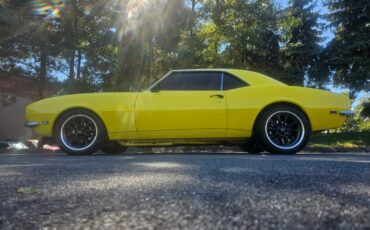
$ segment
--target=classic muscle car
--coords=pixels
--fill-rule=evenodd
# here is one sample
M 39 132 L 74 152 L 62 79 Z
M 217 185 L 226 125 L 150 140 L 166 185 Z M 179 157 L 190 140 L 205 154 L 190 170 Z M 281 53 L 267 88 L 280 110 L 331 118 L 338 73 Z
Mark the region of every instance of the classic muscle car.
M 236 145 L 246 152 L 256 153 L 266 150 L 272 153 L 285 154 L 293 154 L 301 150 L 306 144 L 311 133 L 338 127 L 342 125 L 346 116 L 352 115 L 348 96 L 317 89 L 290 86 L 261 74 L 249 71 L 230 69 L 203 69 L 201 70 L 176 70 L 170 72 L 142 92 L 125 92 L 81 94 L 53 97 L 30 104 L 25 111 L 29 122 L 25 126 L 32 128 L 40 136 L 54 138 L 62 150 L 71 155 L 91 154 L 100 149 L 111 154 L 123 152 L 127 147 L 134 146 L 208 145 Z

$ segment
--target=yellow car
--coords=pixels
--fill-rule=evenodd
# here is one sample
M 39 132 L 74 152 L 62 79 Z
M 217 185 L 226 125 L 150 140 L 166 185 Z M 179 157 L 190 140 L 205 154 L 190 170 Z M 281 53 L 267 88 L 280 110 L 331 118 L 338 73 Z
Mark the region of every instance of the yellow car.
M 301 150 L 306 144 L 311 133 L 338 127 L 344 123 L 345 117 L 354 114 L 350 109 L 350 101 L 347 95 L 333 93 L 322 90 L 289 86 L 259 73 L 232 69 L 204 69 L 200 70 L 179 70 L 171 71 L 144 91 L 140 92 L 123 92 L 82 94 L 54 97 L 33 103 L 26 108 L 27 126 L 34 129 L 37 134 L 43 137 L 53 137 L 64 152 L 74 155 L 91 154 L 100 149 L 105 152 L 114 154 L 124 151 L 127 147 L 134 146 L 208 145 L 215 144 L 240 146 L 244 151 L 256 153 L 265 150 L 272 153 L 293 154 Z

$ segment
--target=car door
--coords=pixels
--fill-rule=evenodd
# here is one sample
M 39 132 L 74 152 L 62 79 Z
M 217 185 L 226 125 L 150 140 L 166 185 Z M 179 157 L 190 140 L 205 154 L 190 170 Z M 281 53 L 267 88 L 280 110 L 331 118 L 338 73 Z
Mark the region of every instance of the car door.
M 241 79 L 233 75 L 228 73 L 223 73 L 223 90 L 227 99 L 227 112 L 228 122 L 227 127 L 228 127 L 227 131 L 230 136 L 238 137 L 243 136 L 247 134 L 251 134 L 256 114 L 259 110 L 259 106 L 255 104 L 258 99 L 256 96 L 256 91 L 251 90 L 248 84 Z
M 221 89 L 221 72 L 182 72 L 176 71 L 171 73 L 150 90 L 139 93 L 135 108 L 135 116 L 138 135 L 139 139 L 156 138 L 205 138 L 221 136 L 226 130 L 226 99 Z

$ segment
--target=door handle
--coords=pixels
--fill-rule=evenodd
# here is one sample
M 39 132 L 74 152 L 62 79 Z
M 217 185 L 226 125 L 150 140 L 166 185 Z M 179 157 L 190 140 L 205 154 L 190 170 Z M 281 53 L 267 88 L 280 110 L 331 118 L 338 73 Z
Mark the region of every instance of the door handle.
M 219 94 L 215 94 L 210 96 L 211 98 L 216 97 L 220 98 L 221 99 L 225 98 L 224 97 L 224 95 Z

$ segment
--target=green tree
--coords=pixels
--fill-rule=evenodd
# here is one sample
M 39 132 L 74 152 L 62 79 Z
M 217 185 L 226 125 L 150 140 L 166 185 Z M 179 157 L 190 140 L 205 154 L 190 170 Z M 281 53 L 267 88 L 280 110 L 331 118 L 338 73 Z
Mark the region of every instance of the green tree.
M 162 68 L 158 65 L 164 64 L 163 59 L 169 60 L 176 52 L 179 43 L 181 27 L 181 21 L 182 11 L 184 7 L 184 0 L 178 0 L 172 1 L 158 0 L 145 2 L 139 1 L 132 1 L 122 2 L 115 7 L 112 14 L 115 22 L 120 22 L 113 25 L 111 32 L 113 27 L 113 44 L 109 47 L 114 49 L 117 56 L 115 70 L 113 74 L 114 90 L 134 90 L 140 88 L 146 82 L 151 80 Z
M 86 16 L 87 12 L 86 7 L 89 1 L 79 0 L 71 0 L 66 2 L 62 15 L 61 19 L 62 41 L 63 50 L 61 55 L 67 60 L 68 66 L 68 77 L 70 80 L 79 79 L 81 78 L 81 62 L 83 57 L 84 51 L 84 45 L 86 40 L 87 32 L 87 25 Z
M 290 5 L 284 10 L 281 22 L 282 36 L 284 42 L 284 46 L 282 50 L 283 56 L 282 62 L 287 76 L 287 82 L 294 85 L 304 85 L 305 76 L 308 72 L 311 76 L 315 77 L 318 72 L 317 69 L 308 70 L 311 66 L 321 69 L 318 65 L 315 66 L 315 62 L 321 62 L 320 55 L 321 48 L 319 45 L 320 39 L 320 25 L 318 22 L 319 14 L 313 10 L 315 6 L 312 0 L 289 0 Z
M 203 42 L 203 46 L 202 55 L 206 66 L 217 67 L 230 67 L 254 70 L 277 77 L 279 77 L 280 68 L 279 61 L 279 40 L 277 24 L 277 11 L 272 1 L 268 0 L 247 1 L 237 0 L 227 0 L 223 1 L 206 1 L 204 5 L 204 22 L 200 27 L 198 35 Z
M 12 1 L 9 0 L 5 1 L 0 1 L 0 69 L 9 72 L 14 72 L 21 71 L 17 66 L 20 60 L 25 59 L 28 55 L 28 49 L 23 42 L 25 37 L 23 36 L 28 29 L 26 26 L 28 22 L 25 12 L 26 11 L 27 13 L 28 7 L 27 1 L 21 0 L 16 0 Z
M 39 97 L 42 98 L 45 96 L 45 85 L 48 78 L 48 74 L 55 68 L 55 63 L 53 57 L 57 56 L 59 52 L 60 21 L 56 18 L 52 18 L 45 15 L 38 15 L 35 10 L 34 6 L 31 1 L 19 0 L 13 1 L 7 0 L 1 1 L 0 9 L 1 13 L 0 22 L 1 40 L 0 44 L 1 50 L 1 62 L 0 66 L 3 70 L 7 70 L 9 74 L 20 69 L 38 77 L 39 81 Z
M 335 28 L 335 38 L 328 44 L 327 51 L 330 55 L 330 68 L 334 73 L 333 80 L 336 85 L 343 86 L 350 89 L 350 94 L 353 99 L 360 90 L 369 90 L 370 74 L 370 1 L 362 0 L 328 0 L 328 7 L 330 11 L 328 18 L 331 22 L 331 26 Z
M 366 132 L 370 131 L 370 119 L 369 109 L 370 101 L 370 97 L 365 97 L 360 100 L 358 104 L 354 109 L 355 115 L 351 117 L 347 118 L 347 119 L 344 125 L 340 128 L 339 129 L 346 132 L 350 131 L 354 131 L 358 132 L 358 131 L 362 132 Z
M 369 98 L 363 99 L 362 103 L 361 104 L 361 110 L 360 115 L 364 118 L 370 119 L 370 96 Z

